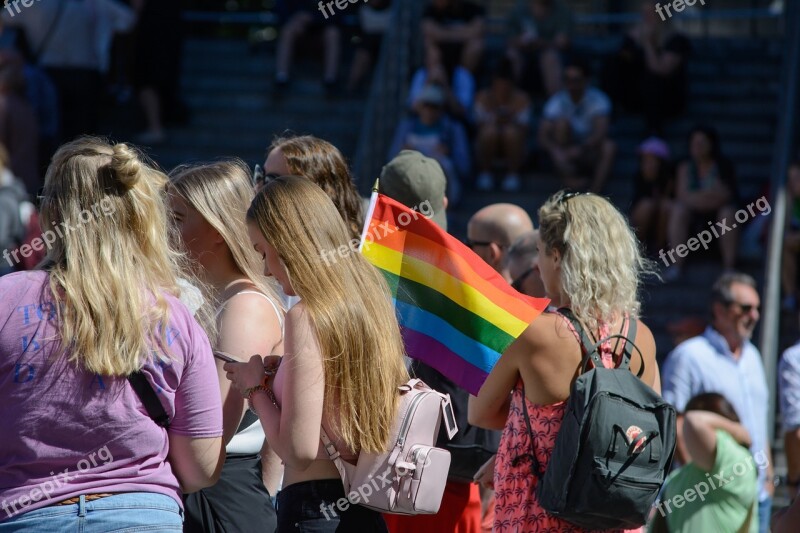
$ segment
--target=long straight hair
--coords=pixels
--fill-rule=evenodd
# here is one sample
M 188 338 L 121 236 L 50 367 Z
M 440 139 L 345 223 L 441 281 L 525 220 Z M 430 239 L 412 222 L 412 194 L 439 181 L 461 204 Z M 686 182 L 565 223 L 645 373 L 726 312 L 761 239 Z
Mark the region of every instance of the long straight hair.
M 278 305 L 282 305 L 274 283 L 263 275 L 263 262 L 251 244 L 247 231 L 246 214 L 254 195 L 248 167 L 243 161 L 236 159 L 224 161 L 181 166 L 171 171 L 168 192 L 177 195 L 198 211 L 203 218 L 221 235 L 226 244 L 236 268 L 262 292 L 271 298 Z M 216 300 L 216 295 L 206 294 L 207 298 Z
M 310 315 L 323 356 L 326 415 L 350 449 L 370 452 L 385 451 L 397 407 L 397 387 L 409 380 L 404 360 L 404 347 L 387 283 L 384 277 L 357 252 L 339 255 L 332 262 L 321 258 L 324 252 L 348 246 L 352 236 L 329 197 L 315 184 L 303 177 L 281 177 L 268 183 L 254 200 L 248 213 L 248 219 L 254 222 L 284 263 L 294 292 L 302 299 Z
M 59 321 L 60 354 L 69 353 L 69 361 L 90 372 L 112 376 L 125 376 L 139 369 L 156 345 L 166 356 L 165 326 L 169 321 L 169 306 L 164 294 L 180 295 L 177 279 L 188 277 L 182 255 L 170 248 L 163 191 L 167 177 L 150 165 L 143 155 L 125 144 L 112 145 L 99 138 L 83 137 L 64 145 L 56 152 L 46 174 L 41 210 L 42 226 L 48 236 L 55 239 L 48 251 L 45 267 L 49 272 L 49 284 Z

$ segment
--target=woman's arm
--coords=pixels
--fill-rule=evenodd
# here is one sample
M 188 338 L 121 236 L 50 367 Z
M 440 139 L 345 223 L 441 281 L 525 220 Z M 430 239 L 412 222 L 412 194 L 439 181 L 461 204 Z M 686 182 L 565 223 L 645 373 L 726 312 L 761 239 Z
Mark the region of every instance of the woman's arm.
M 683 432 L 687 450 L 693 462 L 700 468 L 707 472 L 712 470 L 716 459 L 717 441 L 716 430 L 721 430 L 730 434 L 738 443 L 749 447 L 751 443 L 750 435 L 742 425 L 714 413 L 706 411 L 690 411 L 684 414 Z
M 183 493 L 195 492 L 215 484 L 219 478 L 224 463 L 225 451 L 221 437 L 207 438 L 195 438 L 187 436 L 169 433 L 169 446 L 168 459 L 173 472 L 180 484 Z
M 527 345 L 523 334 L 503 353 L 482 386 L 477 396 L 470 395 L 468 407 L 468 422 L 472 425 L 488 429 L 503 429 L 506 423 L 510 406 L 512 390 L 518 381 L 520 376 L 518 364 L 518 355 Z
M 321 352 L 307 311 L 302 302 L 293 307 L 287 315 L 285 351 L 279 370 L 282 387 L 280 400 L 280 409 L 274 405 L 267 394 L 262 392 L 255 393 L 252 398 L 253 407 L 258 415 L 270 445 L 288 467 L 298 470 L 305 470 L 316 458 L 319 447 L 325 385 Z M 228 363 L 224 366 L 240 391 L 259 383 L 263 374 L 263 359 L 255 356 L 246 366 Z
M 253 354 L 271 354 L 275 347 L 281 343 L 282 334 L 279 319 L 272 305 L 262 296 L 255 294 L 242 294 L 229 299 L 220 317 L 218 349 L 229 354 L 242 361 L 248 361 Z M 245 409 L 244 400 L 239 391 L 231 390 L 231 382 L 225 378 L 225 372 L 222 367 L 222 361 L 217 360 L 217 365 L 223 409 L 223 437 L 226 444 L 231 440 L 237 429 Z

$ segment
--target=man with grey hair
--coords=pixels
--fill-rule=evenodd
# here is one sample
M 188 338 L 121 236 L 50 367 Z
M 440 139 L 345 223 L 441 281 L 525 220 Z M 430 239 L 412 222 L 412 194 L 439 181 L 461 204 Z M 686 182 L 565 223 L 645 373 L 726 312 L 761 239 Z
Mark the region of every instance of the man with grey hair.
M 758 511 L 759 531 L 767 532 L 774 490 L 772 457 L 767 425 L 769 391 L 760 352 L 749 340 L 759 319 L 760 299 L 755 281 L 751 276 L 740 273 L 725 273 L 712 286 L 711 303 L 712 321 L 703 334 L 689 339 L 678 345 L 668 357 L 664 366 L 662 385 L 664 399 L 674 405 L 678 412 L 682 412 L 691 398 L 701 393 L 714 392 L 723 395 L 733 406 L 752 439 L 751 452 L 765 454 L 769 459 L 768 466 L 759 468 L 759 506 Z
M 513 281 L 508 271 L 506 260 L 507 253 L 512 244 L 523 234 L 533 231 L 534 227 L 530 217 L 525 210 L 516 205 L 508 203 L 499 203 L 487 206 L 476 212 L 468 222 L 467 233 L 468 240 L 467 244 L 477 255 L 498 272 L 509 282 Z
M 516 290 L 529 296 L 546 298 L 546 292 L 539 271 L 537 263 L 538 249 L 538 229 L 523 234 L 511 245 L 506 256 L 505 266 L 512 281 L 511 286 Z

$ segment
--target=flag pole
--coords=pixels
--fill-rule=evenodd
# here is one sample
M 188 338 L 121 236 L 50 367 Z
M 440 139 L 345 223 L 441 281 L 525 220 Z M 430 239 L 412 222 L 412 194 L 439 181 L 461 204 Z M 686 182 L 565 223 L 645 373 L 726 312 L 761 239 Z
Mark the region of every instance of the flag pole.
M 373 187 L 369 205 L 365 218 L 364 228 L 363 228 L 359 245 L 359 252 L 361 252 L 363 248 L 366 237 L 368 235 L 370 224 L 378 198 L 379 183 L 379 179 L 376 179 Z

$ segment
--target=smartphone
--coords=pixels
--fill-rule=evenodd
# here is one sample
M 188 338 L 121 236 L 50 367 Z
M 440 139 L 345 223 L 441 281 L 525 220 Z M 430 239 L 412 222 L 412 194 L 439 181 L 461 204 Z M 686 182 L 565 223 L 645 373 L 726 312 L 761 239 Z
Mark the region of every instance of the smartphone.
M 231 356 L 231 355 L 221 351 L 213 351 L 213 353 L 214 357 L 223 361 L 233 363 L 237 363 L 242 362 Z

